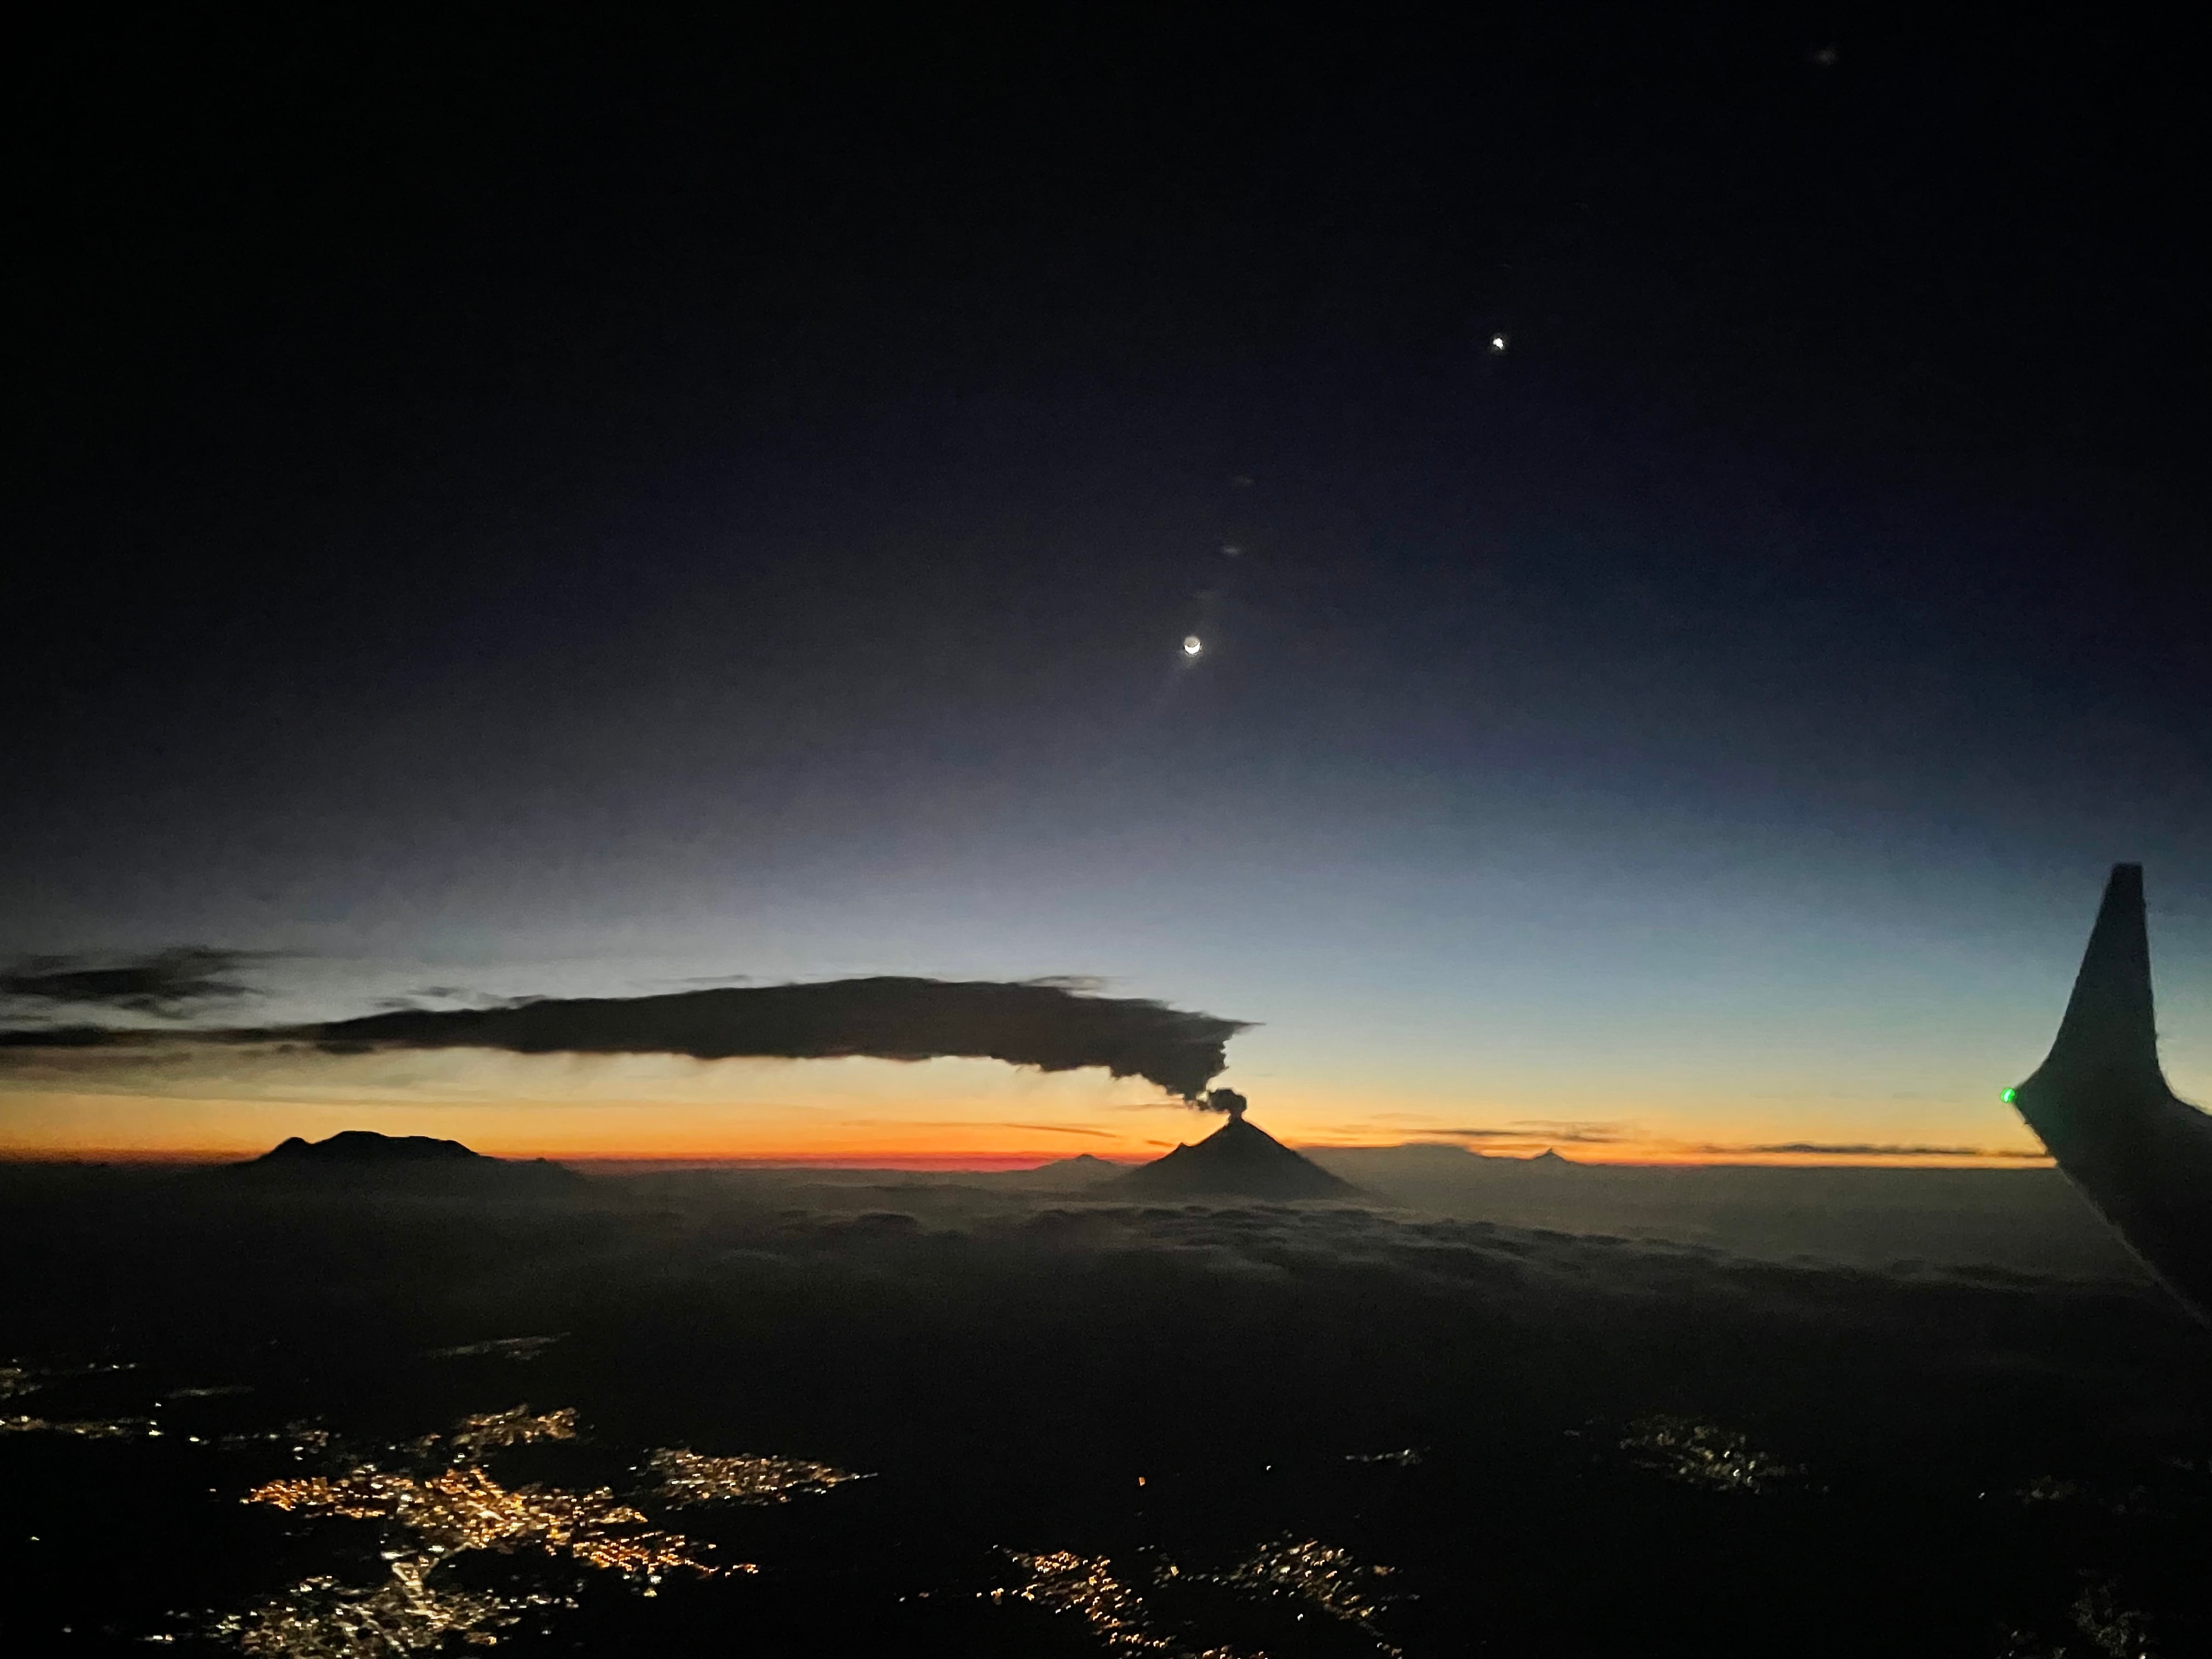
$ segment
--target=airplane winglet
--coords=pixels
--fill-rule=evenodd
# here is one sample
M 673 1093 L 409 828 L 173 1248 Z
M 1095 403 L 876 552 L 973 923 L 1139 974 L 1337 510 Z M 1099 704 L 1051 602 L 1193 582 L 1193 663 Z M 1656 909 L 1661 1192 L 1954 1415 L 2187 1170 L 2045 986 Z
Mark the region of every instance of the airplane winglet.
M 2163 1281 L 2202 1316 L 2212 1317 L 2212 1118 L 2172 1096 L 2159 1065 L 2141 866 L 2121 863 L 2112 869 L 2060 1027 L 2046 1060 L 2027 1080 L 2004 1092 L 2066 1174 Z
M 2142 866 L 2119 863 L 2112 868 L 2063 1018 L 2042 1072 L 2106 1075 L 2164 1085 L 2157 1058 L 2155 1024 L 2146 927 Z

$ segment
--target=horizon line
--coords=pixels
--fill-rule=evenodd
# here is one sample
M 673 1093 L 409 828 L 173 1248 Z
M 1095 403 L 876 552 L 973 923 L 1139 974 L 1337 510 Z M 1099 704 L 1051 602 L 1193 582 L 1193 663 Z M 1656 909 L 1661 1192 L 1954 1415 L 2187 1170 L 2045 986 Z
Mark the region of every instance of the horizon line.
M 1531 1139 L 1528 1151 L 1481 1152 L 1456 1139 L 1419 1139 L 1395 1142 L 1285 1143 L 1305 1154 L 1456 1149 L 1476 1161 L 1522 1164 L 1551 1152 L 1561 1161 L 1588 1168 L 2034 1169 L 2056 1167 L 2048 1153 L 1998 1148 L 1933 1152 L 1792 1152 L 1749 1149 L 1739 1153 L 1716 1147 L 1574 1147 L 1571 1152 Z M 667 1148 L 556 1150 L 538 1147 L 470 1147 L 489 1158 L 586 1164 L 998 1173 L 1017 1172 L 1066 1161 L 1078 1155 L 1065 1149 L 988 1152 L 825 1153 L 811 1152 L 728 1152 Z M 0 1145 L 0 1164 L 64 1165 L 112 1164 L 198 1166 L 246 1161 L 264 1155 L 267 1146 L 174 1147 Z M 1150 1157 L 1090 1153 L 1102 1162 L 1133 1169 L 1153 1160 Z

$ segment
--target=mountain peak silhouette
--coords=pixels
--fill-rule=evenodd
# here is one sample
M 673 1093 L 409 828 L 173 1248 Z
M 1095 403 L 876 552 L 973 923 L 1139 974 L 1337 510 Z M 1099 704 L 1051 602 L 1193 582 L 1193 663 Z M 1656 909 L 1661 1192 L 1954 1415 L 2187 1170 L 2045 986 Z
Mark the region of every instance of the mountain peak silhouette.
M 1346 1196 L 1358 1189 L 1274 1139 L 1239 1114 L 1196 1145 L 1184 1145 L 1123 1176 L 1115 1185 L 1123 1192 L 1142 1196 L 1227 1195 L 1273 1199 Z
M 416 1192 L 479 1196 L 507 1193 L 578 1191 L 586 1185 L 586 1176 L 545 1159 L 511 1160 L 480 1154 L 458 1141 L 424 1136 L 389 1136 L 375 1132 L 350 1129 L 314 1143 L 294 1135 L 258 1158 L 217 1167 L 222 1176 L 278 1190 Z
M 423 1136 L 388 1136 L 377 1132 L 352 1130 L 337 1133 L 321 1141 L 311 1142 L 300 1136 L 290 1137 L 254 1162 L 337 1165 L 446 1163 L 465 1161 L 494 1162 L 457 1141 Z

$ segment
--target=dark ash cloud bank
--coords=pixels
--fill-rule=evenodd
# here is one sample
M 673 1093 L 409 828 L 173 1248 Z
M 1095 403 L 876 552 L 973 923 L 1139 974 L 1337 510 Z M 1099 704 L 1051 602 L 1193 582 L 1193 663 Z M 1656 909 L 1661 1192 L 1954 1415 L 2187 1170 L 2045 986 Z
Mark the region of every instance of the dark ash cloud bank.
M 211 1034 L 226 1042 L 304 1042 L 330 1052 L 475 1048 L 526 1054 L 672 1054 L 705 1060 L 741 1057 L 818 1058 L 862 1056 L 911 1061 L 944 1056 L 989 1058 L 1051 1072 L 1100 1066 L 1116 1077 L 1140 1076 L 1194 1102 L 1226 1063 L 1224 1044 L 1249 1023 L 1172 1008 L 1152 1000 L 1102 998 L 1059 982 L 956 981 L 884 976 L 808 984 L 736 987 L 635 998 L 538 1000 L 489 1008 L 397 1011 L 320 1024 L 240 1030 Z

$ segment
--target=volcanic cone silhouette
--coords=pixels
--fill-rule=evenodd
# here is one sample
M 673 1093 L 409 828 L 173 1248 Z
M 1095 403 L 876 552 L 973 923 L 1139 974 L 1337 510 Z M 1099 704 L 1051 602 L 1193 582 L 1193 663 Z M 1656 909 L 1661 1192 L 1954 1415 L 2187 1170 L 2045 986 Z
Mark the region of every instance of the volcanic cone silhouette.
M 2006 1093 L 2066 1174 L 2089 1198 L 2127 1243 L 2198 1316 L 2212 1322 L 2212 1117 L 2173 1096 L 2159 1066 L 2140 865 L 2121 864 L 2112 872 L 2067 1009 L 2048 1058 L 2029 1079 Z
M 1246 1099 L 1234 1091 L 1216 1090 L 1205 1099 L 1205 1109 L 1226 1113 L 1229 1121 L 1197 1145 L 1182 1145 L 1153 1163 L 1139 1167 L 1115 1184 L 1122 1191 L 1138 1196 L 1234 1196 L 1280 1200 L 1347 1195 L 1357 1189 L 1287 1146 L 1245 1119 Z

